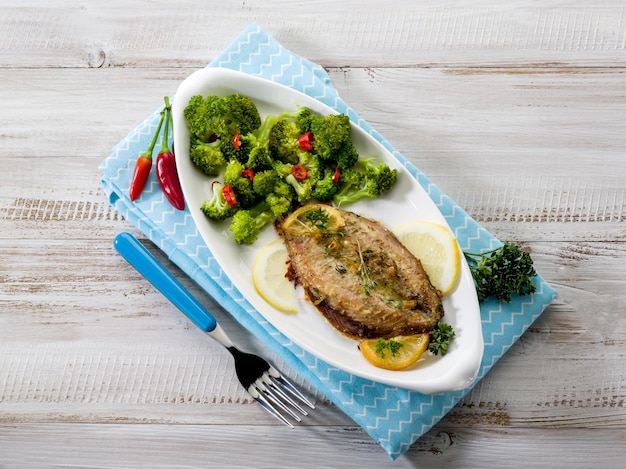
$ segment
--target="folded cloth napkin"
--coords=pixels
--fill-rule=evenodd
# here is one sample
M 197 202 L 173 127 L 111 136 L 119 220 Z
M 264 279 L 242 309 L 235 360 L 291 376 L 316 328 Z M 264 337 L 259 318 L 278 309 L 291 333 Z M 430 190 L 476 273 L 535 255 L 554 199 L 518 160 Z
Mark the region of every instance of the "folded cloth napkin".
M 188 210 L 180 211 L 174 210 L 164 197 L 153 172 L 140 198 L 134 202 L 129 200 L 128 189 L 137 156 L 147 147 L 159 119 L 159 108 L 125 137 L 101 164 L 102 184 L 110 202 L 119 213 L 134 225 L 167 254 L 169 258 L 204 289 L 239 322 L 271 349 L 312 385 L 336 404 L 382 446 L 391 459 L 396 459 L 458 403 L 471 389 L 432 395 L 427 395 L 374 382 L 350 375 L 319 360 L 286 338 L 253 309 L 224 274 L 203 241 Z M 208 67 L 223 67 L 272 80 L 310 95 L 351 118 L 352 122 L 367 131 L 384 145 L 410 172 L 433 200 L 451 227 L 464 251 L 480 252 L 502 245 L 499 241 L 472 219 L 413 165 L 392 148 L 390 144 L 341 99 L 323 68 L 286 49 L 258 25 L 251 23 Z M 536 293 L 502 304 L 492 301 L 481 303 L 481 316 L 485 344 L 484 355 L 475 385 L 556 297 L 556 292 L 538 275 Z

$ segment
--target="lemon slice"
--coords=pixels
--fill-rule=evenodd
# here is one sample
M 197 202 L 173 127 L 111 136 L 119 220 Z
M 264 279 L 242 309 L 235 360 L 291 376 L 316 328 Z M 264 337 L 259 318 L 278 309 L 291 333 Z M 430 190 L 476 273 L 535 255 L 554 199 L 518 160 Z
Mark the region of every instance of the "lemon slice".
M 428 347 L 429 343 L 429 334 L 425 333 L 424 334 L 405 336 L 398 336 L 388 340 L 382 339 L 366 339 L 360 342 L 359 348 L 363 356 L 372 364 L 377 367 L 395 371 L 407 368 L 414 364 L 424 353 Z
M 324 204 L 309 204 L 299 208 L 289 215 L 283 223 L 283 230 L 287 233 L 298 236 L 315 235 L 326 232 L 326 233 L 336 231 L 342 229 L 345 225 L 345 221 L 340 211 L 334 207 Z
M 297 312 L 297 306 L 294 291 L 294 286 L 292 282 L 286 278 L 288 255 L 287 250 L 281 239 L 276 239 L 261 249 L 256 257 L 253 268 L 253 282 L 257 291 L 263 299 L 273 307 L 286 312 Z
M 405 245 L 413 255 L 420 260 L 432 284 L 444 295 L 450 292 L 455 287 L 460 271 L 460 254 L 457 242 L 447 227 L 432 222 L 413 222 L 401 225 L 393 230 L 399 241 Z

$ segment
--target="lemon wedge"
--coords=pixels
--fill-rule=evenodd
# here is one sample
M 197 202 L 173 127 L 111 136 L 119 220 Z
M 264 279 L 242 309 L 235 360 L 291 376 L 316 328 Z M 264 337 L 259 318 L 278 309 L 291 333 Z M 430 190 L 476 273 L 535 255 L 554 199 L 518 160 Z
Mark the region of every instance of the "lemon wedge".
M 299 208 L 287 217 L 283 223 L 283 230 L 287 233 L 297 236 L 313 236 L 322 233 L 327 233 L 340 230 L 345 226 L 345 221 L 340 211 L 334 207 L 324 204 L 308 204 Z
M 405 336 L 398 336 L 388 340 L 375 338 L 362 340 L 358 346 L 363 356 L 372 364 L 377 367 L 390 370 L 401 370 L 407 368 L 416 363 L 426 350 L 429 344 L 429 334 L 425 333 L 424 334 Z
M 450 293 L 456 285 L 460 271 L 460 250 L 456 240 L 448 228 L 442 225 L 430 222 L 411 222 L 400 226 L 392 230 L 401 243 L 405 245 L 412 254 L 421 261 L 422 265 L 434 287 L 438 289 L 443 295 Z
M 277 239 L 260 249 L 253 266 L 253 281 L 255 288 L 261 297 L 273 307 L 285 312 L 297 312 L 297 306 L 295 296 L 295 292 L 293 283 L 285 277 L 287 270 L 288 253 L 282 239 Z

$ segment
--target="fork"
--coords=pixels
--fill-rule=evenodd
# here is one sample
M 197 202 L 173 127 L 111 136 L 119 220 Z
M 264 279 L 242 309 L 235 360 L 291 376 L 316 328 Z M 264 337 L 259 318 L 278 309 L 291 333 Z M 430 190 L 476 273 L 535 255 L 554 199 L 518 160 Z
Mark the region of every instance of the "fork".
M 114 240 L 115 249 L 198 327 L 226 348 L 234 358 L 235 368 L 238 379 L 247 392 L 268 412 L 287 426 L 295 428 L 285 414 L 297 422 L 302 422 L 301 416 L 309 415 L 300 403 L 314 410 L 314 405 L 272 365 L 258 355 L 244 352 L 236 348 L 216 320 L 144 246 L 129 232 L 118 233 Z

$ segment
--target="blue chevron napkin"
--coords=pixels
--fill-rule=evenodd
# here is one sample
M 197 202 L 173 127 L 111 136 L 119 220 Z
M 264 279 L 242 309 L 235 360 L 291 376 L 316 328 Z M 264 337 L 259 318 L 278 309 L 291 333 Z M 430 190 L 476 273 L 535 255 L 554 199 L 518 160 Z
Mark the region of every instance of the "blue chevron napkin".
M 261 340 L 313 386 L 330 399 L 382 446 L 391 459 L 396 459 L 458 403 L 472 389 L 433 395 L 427 395 L 377 383 L 350 375 L 319 360 L 287 339 L 253 309 L 224 274 L 203 241 L 188 211 L 175 211 L 162 194 L 153 172 L 140 199 L 134 203 L 129 200 L 128 189 L 136 158 L 147 146 L 158 122 L 160 107 L 127 135 L 101 164 L 102 184 L 110 202 L 120 214 L 137 227 L 245 327 Z M 208 67 L 223 67 L 272 80 L 310 95 L 351 118 L 353 122 L 375 137 L 407 168 L 436 204 L 453 230 L 463 251 L 481 252 L 502 245 L 498 240 L 467 215 L 464 211 L 442 192 L 417 168 L 391 147 L 389 143 L 340 98 L 323 68 L 286 49 L 258 25 L 251 23 Z M 490 300 L 480 305 L 485 348 L 476 384 L 557 296 L 556 292 L 538 275 L 536 293 L 503 305 Z

